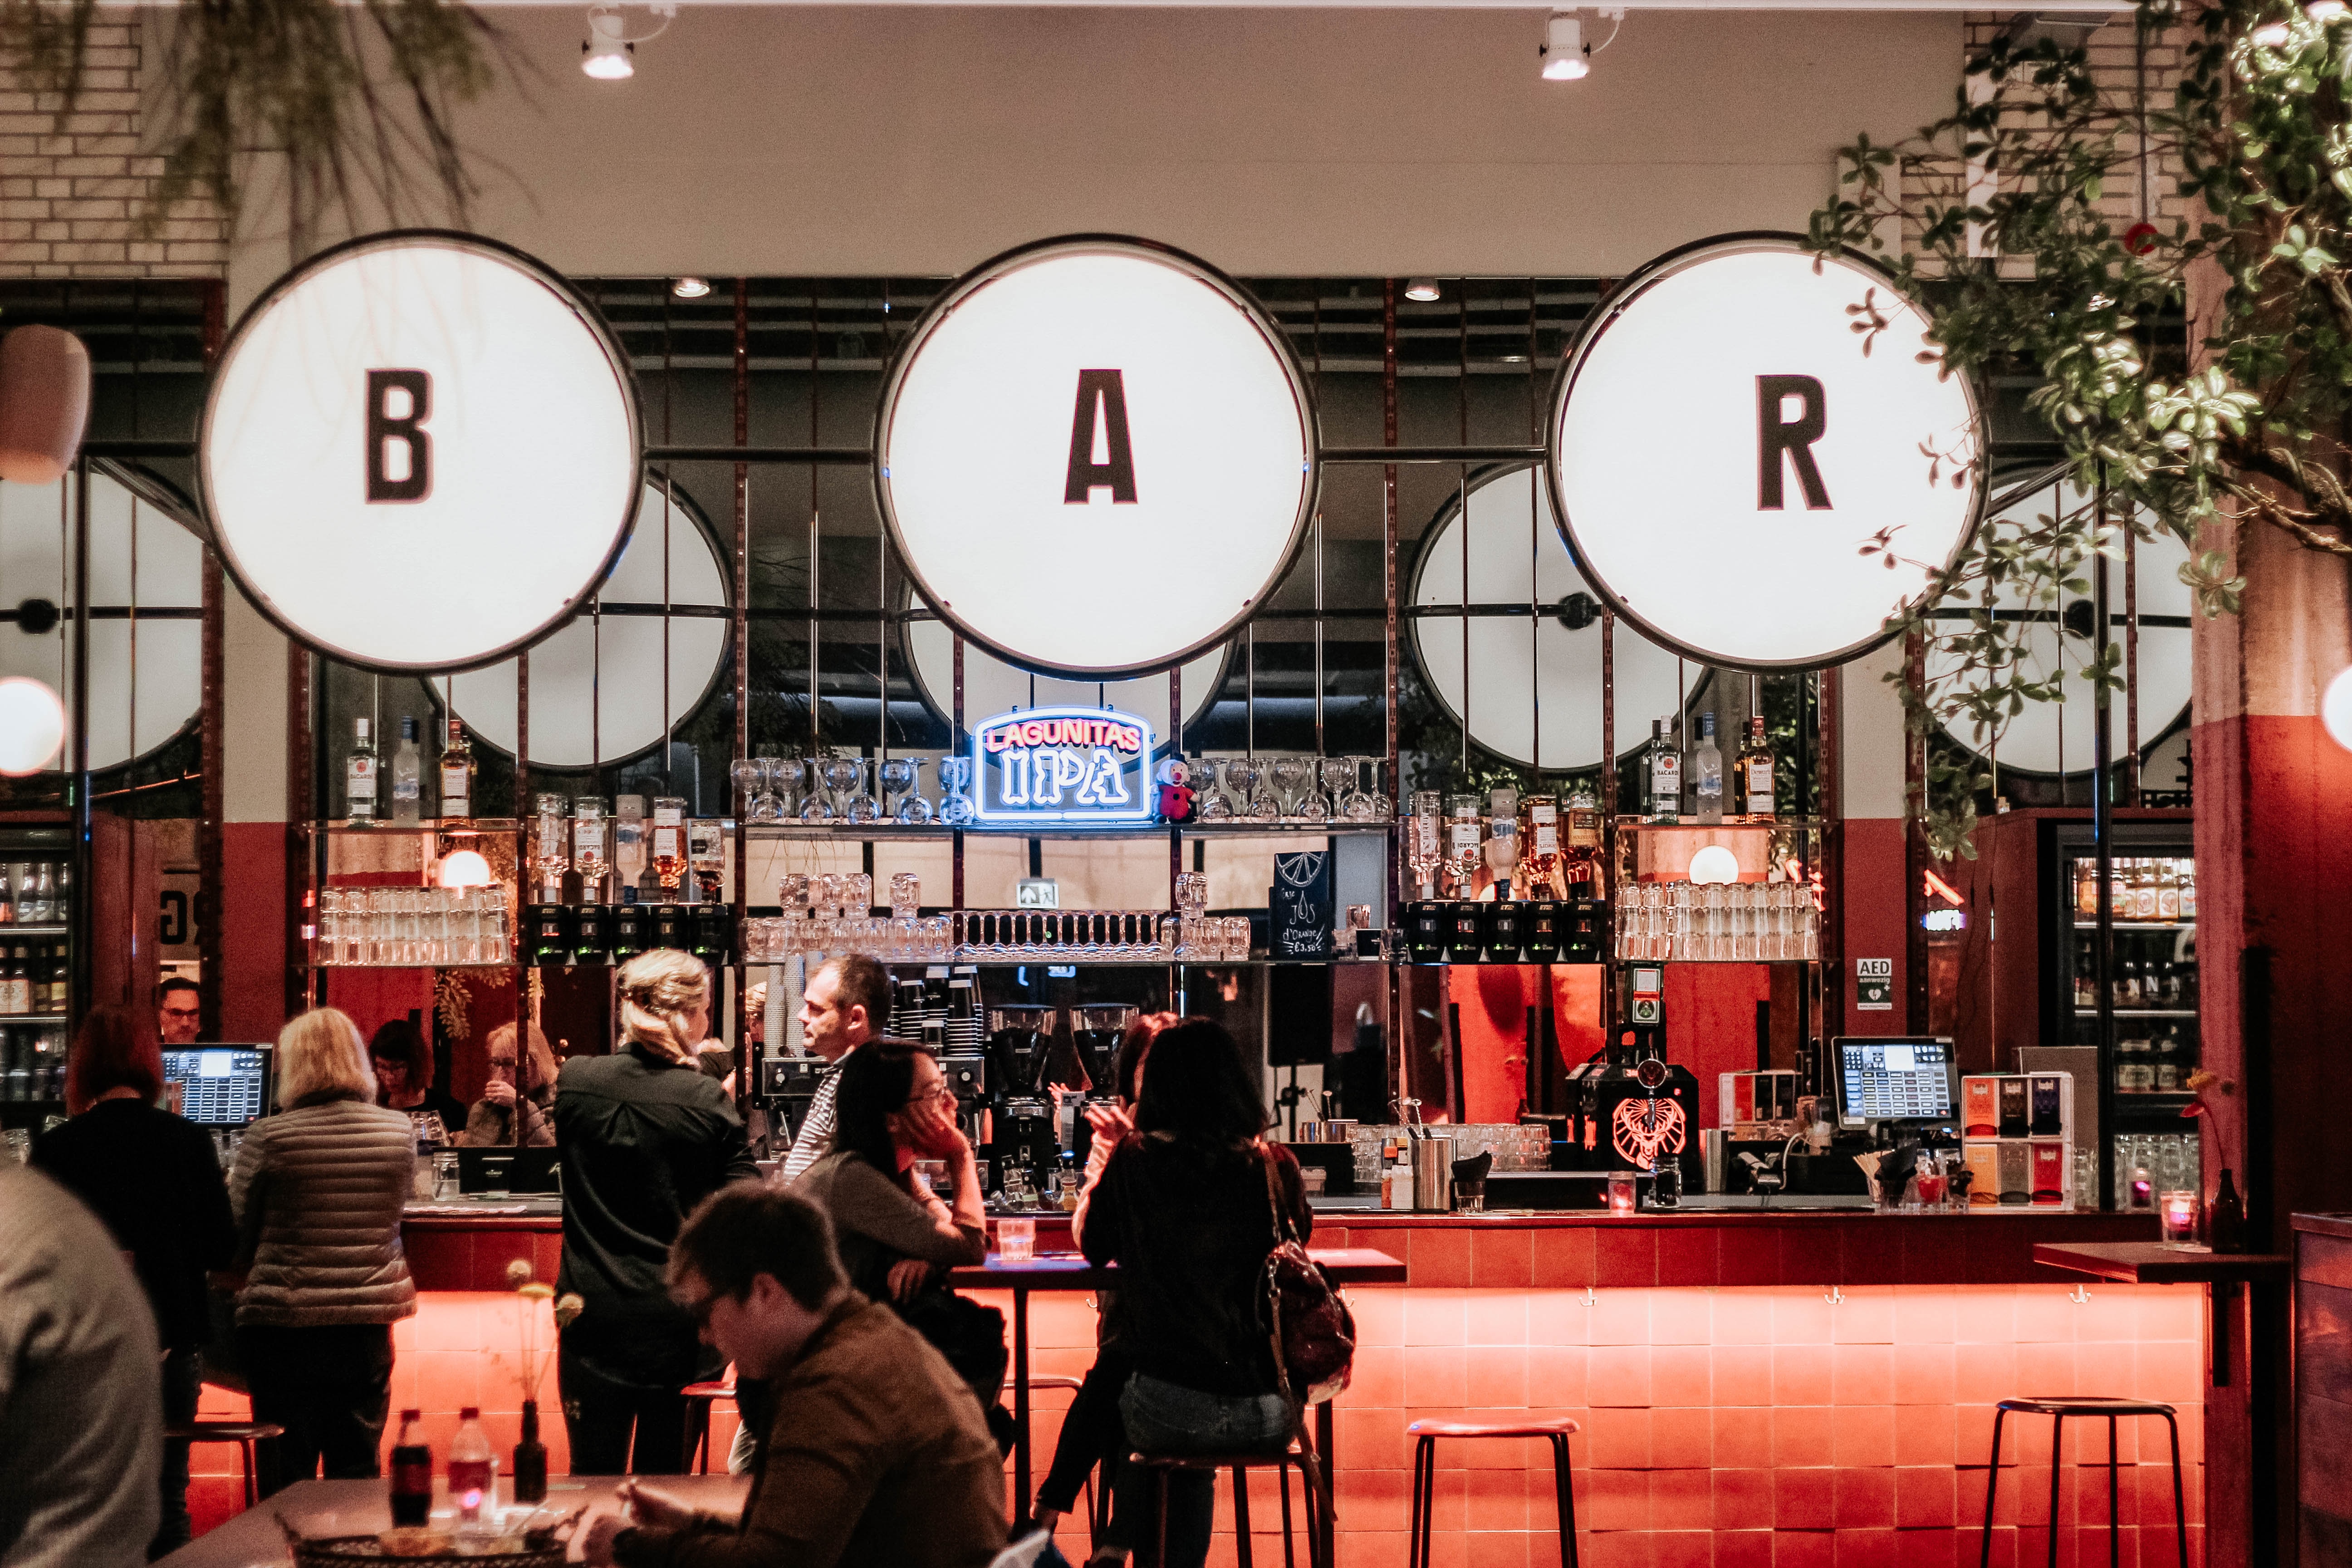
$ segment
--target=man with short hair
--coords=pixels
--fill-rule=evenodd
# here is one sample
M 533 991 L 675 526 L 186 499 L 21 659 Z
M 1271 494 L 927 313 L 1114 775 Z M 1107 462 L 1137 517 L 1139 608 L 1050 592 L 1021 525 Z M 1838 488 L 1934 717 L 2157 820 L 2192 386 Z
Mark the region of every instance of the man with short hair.
M 1006 1542 L 1002 1458 L 969 1385 L 929 1344 L 889 1310 L 848 1287 L 824 1212 L 805 1196 L 743 1181 L 711 1194 L 688 1221 L 673 1247 L 667 1275 L 672 1297 L 698 1320 L 704 1340 L 772 1389 L 777 1417 L 757 1461 L 741 1514 L 732 1524 L 631 1481 L 618 1489 L 635 1522 L 604 1515 L 590 1524 L 583 1552 L 593 1568 L 984 1568 Z
M 806 1047 L 837 1069 L 849 1053 L 880 1033 L 888 1015 L 890 992 L 888 975 L 880 963 L 864 954 L 829 958 L 808 982 L 799 1016 Z M 782 1180 L 789 1185 L 831 1151 L 839 1074 L 837 1070 L 820 1082 L 782 1172 Z
M 176 974 L 163 981 L 157 988 L 158 1026 L 162 1043 L 166 1049 L 195 1045 L 201 1026 L 200 989 L 195 983 Z

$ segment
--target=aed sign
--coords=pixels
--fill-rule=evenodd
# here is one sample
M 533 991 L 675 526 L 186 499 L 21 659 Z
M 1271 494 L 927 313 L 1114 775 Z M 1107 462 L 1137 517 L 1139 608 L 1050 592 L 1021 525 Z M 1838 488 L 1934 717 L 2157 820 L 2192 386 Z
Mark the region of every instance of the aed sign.
M 1887 273 L 1854 254 L 1814 255 L 1794 235 L 1718 238 L 1668 254 L 1637 274 L 1587 323 L 1555 386 L 1548 468 L 1556 518 L 1593 587 L 1650 637 L 1696 660 L 1746 669 L 1818 668 L 1849 659 L 1886 639 L 1886 620 L 1926 595 L 1973 531 L 1984 497 L 1981 424 L 1969 379 L 1946 374 L 1926 315 L 1894 289 Z
M 488 240 L 432 230 L 373 235 L 325 252 L 280 279 L 240 321 L 225 349 L 204 408 L 198 463 L 204 506 L 227 568 L 252 603 L 294 637 L 322 653 L 379 671 L 456 670 L 488 664 L 537 642 L 584 604 L 622 551 L 639 505 L 640 419 L 622 352 L 586 301 L 539 262 Z
M 1856 980 L 1856 1011 L 1893 1011 L 1893 963 L 1889 958 L 1857 958 L 1855 962 Z
M 877 435 L 876 493 L 880 511 L 919 594 L 956 632 L 1012 664 L 1043 674 L 1117 677 L 1168 668 L 1226 639 L 1281 579 L 1312 516 L 1317 478 L 1314 425 L 1303 380 L 1281 331 L 1232 282 L 1198 259 L 1143 241 L 1087 237 L 1042 242 L 997 258 L 959 281 L 930 309 L 898 357 L 884 388 Z
M 1131 714 L 1104 710 L 1056 706 L 1016 711 L 988 720 L 975 729 L 972 743 L 976 816 L 982 823 L 1007 826 L 1026 822 L 1128 824 L 1150 820 L 1153 795 L 1148 781 L 1152 748 L 1150 727 Z

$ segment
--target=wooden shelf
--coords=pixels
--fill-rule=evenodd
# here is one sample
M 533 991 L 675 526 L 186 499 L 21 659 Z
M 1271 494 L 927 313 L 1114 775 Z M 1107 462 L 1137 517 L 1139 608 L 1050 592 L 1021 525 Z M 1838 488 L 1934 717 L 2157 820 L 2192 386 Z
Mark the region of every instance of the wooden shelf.
M 2188 1250 L 2161 1241 L 2126 1243 L 2037 1243 L 2033 1257 L 2038 1263 L 2132 1284 L 2222 1283 L 2283 1281 L 2288 1278 L 2292 1258 L 2277 1254 L 2220 1254 L 2200 1250 Z

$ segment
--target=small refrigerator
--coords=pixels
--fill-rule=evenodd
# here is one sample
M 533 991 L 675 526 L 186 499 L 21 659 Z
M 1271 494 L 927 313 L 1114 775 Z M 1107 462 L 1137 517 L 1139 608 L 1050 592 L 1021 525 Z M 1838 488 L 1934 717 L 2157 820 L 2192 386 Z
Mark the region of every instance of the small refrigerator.
M 0 824 L 0 1154 L 23 1158 L 38 1130 L 64 1117 L 63 1090 L 71 966 L 71 832 L 68 827 Z
M 2188 1079 L 2200 1061 L 2195 862 L 2189 822 L 2126 821 L 2114 823 L 2110 876 L 2115 948 L 2110 980 L 2115 1040 L 2099 1070 L 2113 1083 L 2114 1122 L 2101 1131 L 2115 1147 L 2113 1192 L 2117 1208 L 2134 1206 L 2134 1182 L 2144 1182 L 2143 1194 L 2199 1188 L 2199 1148 L 2194 1125 L 2181 1115 L 2189 1097 Z M 2058 824 L 2047 879 L 2043 985 L 2044 1041 L 2053 1045 L 2100 1047 L 2096 966 L 2097 859 L 2088 823 Z

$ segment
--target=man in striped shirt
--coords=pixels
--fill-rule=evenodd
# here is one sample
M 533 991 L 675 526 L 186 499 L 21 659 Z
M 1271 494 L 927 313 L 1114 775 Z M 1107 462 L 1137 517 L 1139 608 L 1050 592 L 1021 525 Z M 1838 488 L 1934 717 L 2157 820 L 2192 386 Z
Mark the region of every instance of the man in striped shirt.
M 799 1020 L 806 1047 L 836 1068 L 851 1051 L 880 1033 L 889 1012 L 889 980 L 882 965 L 869 956 L 855 955 L 828 959 L 806 984 Z M 837 1070 L 820 1082 L 782 1172 L 782 1180 L 789 1185 L 830 1151 L 835 1121 L 835 1103 L 839 1074 Z

